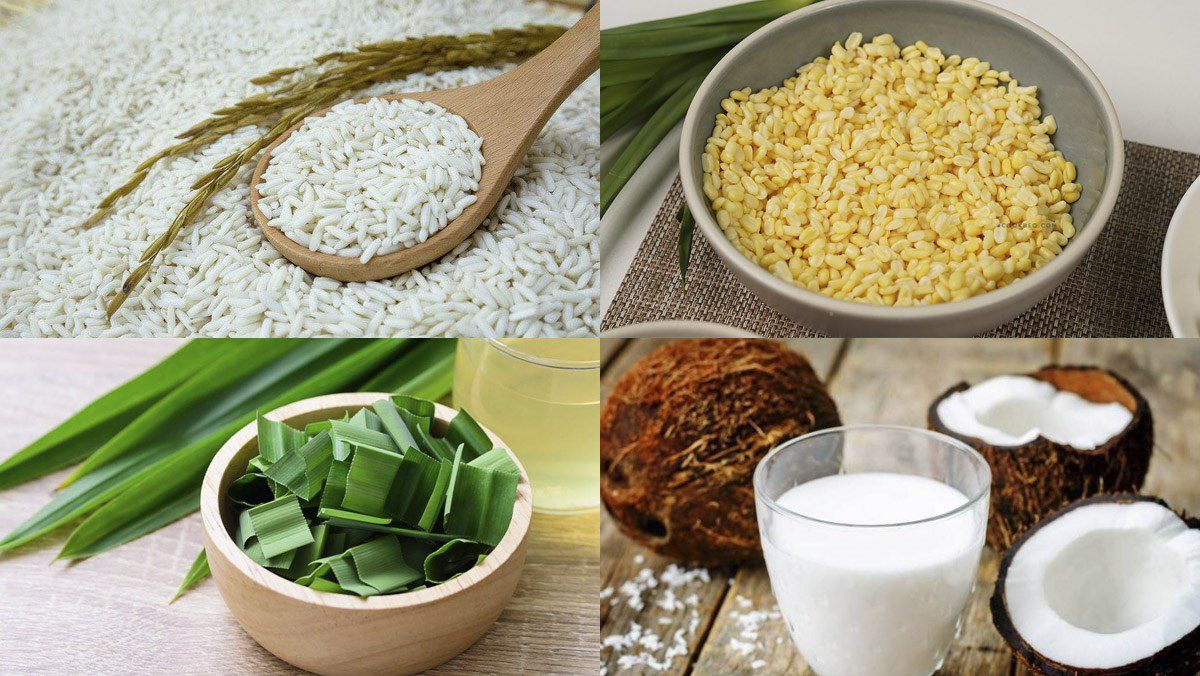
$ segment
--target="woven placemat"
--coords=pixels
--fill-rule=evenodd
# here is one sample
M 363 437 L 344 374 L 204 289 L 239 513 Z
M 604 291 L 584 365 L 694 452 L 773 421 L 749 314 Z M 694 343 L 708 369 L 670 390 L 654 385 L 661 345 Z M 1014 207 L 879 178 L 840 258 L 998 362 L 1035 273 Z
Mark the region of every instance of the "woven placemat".
M 1127 141 L 1125 176 L 1116 207 L 1103 233 L 1076 270 L 1043 302 L 987 335 L 999 337 L 1171 337 L 1160 290 L 1161 248 L 1175 207 L 1200 172 L 1200 156 Z M 729 325 L 769 337 L 808 337 L 821 335 L 789 319 L 757 298 L 724 266 L 699 231 L 695 236 L 686 296 L 679 293 L 676 214 L 684 200 L 678 177 L 672 186 L 602 322 L 602 330 L 655 320 L 697 320 Z

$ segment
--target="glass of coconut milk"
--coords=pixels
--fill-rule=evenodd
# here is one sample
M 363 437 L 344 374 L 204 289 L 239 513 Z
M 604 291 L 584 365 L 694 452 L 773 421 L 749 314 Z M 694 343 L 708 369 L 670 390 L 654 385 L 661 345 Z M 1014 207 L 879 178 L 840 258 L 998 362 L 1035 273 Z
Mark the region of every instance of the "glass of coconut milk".
M 968 445 L 938 433 L 898 426 L 865 425 L 826 429 L 788 441 L 772 450 L 757 466 L 754 477 L 758 520 L 764 554 L 773 590 L 794 642 L 813 670 L 821 676 L 879 675 L 924 676 L 937 671 L 958 631 L 961 615 L 975 582 L 986 529 L 991 476 L 987 462 Z

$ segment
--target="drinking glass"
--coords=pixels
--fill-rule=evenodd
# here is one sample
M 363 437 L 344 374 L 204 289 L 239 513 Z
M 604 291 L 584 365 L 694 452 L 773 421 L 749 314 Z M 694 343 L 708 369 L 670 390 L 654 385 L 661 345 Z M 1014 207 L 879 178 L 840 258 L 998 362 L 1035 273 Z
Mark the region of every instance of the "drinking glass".
M 975 583 L 987 522 L 991 475 L 987 462 L 971 447 L 951 437 L 921 429 L 882 425 L 862 425 L 825 429 L 786 442 L 773 449 L 757 466 L 754 477 L 758 523 L 771 585 L 792 638 L 811 668 L 822 676 L 874 675 L 921 676 L 936 672 L 959 630 L 961 615 Z M 806 515 L 779 503 L 786 492 L 815 480 L 836 475 L 839 479 L 820 483 L 819 506 L 811 503 Z M 937 494 L 943 505 L 933 513 L 922 513 L 921 500 Z M 935 480 L 962 493 L 962 503 L 943 486 L 912 480 L 912 476 Z M 869 504 L 874 516 L 863 517 L 863 504 Z M 876 489 L 869 494 L 859 490 L 865 482 Z M 809 485 L 808 496 L 816 495 L 817 485 Z M 887 490 L 872 481 L 892 482 Z
M 474 419 L 497 434 L 520 459 L 530 477 L 535 512 L 570 513 L 596 509 L 599 504 L 599 338 L 528 338 L 524 339 L 460 339 L 457 348 L 453 394 L 454 406 L 467 410 Z

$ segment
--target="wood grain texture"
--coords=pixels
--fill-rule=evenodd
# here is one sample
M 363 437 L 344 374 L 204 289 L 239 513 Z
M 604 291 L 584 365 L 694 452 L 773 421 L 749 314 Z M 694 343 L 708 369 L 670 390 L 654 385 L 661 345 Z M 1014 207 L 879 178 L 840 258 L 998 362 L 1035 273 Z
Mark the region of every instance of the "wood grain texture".
M 261 648 L 241 630 L 209 580 L 171 605 L 166 605 L 203 542 L 199 513 L 193 515 L 106 554 L 72 565 L 50 564 L 66 533 L 0 557 L 0 645 L 21 647 L 0 653 L 0 674 L 77 673 L 288 674 L 301 673 Z M 429 674 L 532 674 L 594 673 L 599 659 L 596 594 L 599 584 L 599 514 L 576 516 L 534 515 L 528 539 L 528 557 L 515 595 L 497 621 L 476 644 Z M 6 434 L 0 445 L 0 457 L 7 457 L 103 393 L 153 364 L 180 345 L 182 340 L 0 340 L 0 395 L 7 404 L 0 416 Z M 65 471 L 0 493 L 0 530 L 8 531 L 46 503 Z
M 1145 492 L 1163 497 L 1176 508 L 1200 512 L 1200 444 L 1189 433 L 1200 426 L 1200 341 L 1164 340 L 893 340 L 813 341 L 799 345 L 825 377 L 846 424 L 874 422 L 924 426 L 927 405 L 944 390 L 961 381 L 975 382 L 997 374 L 1029 372 L 1050 363 L 1093 364 L 1113 369 L 1130 380 L 1148 400 L 1156 422 L 1156 445 Z M 737 617 L 750 610 L 773 610 L 776 604 L 763 566 L 747 566 L 737 570 L 714 571 L 711 583 L 701 586 L 704 631 L 689 645 L 690 655 L 674 660 L 666 673 L 725 674 L 775 673 L 812 674 L 788 637 L 783 620 L 775 616 L 761 623 L 755 636 L 747 636 Z M 1014 663 L 1009 650 L 992 625 L 988 604 L 998 569 L 999 555 L 985 548 L 976 588 L 963 614 L 963 629 L 940 674 L 995 676 L 1028 673 Z M 621 535 L 605 515 L 602 519 L 602 585 L 617 588 L 640 568 L 631 562 L 640 555 L 657 570 L 667 565 Z M 654 611 L 636 612 L 601 602 L 601 636 L 622 634 L 634 620 L 645 626 L 656 621 Z M 602 383 L 609 384 L 640 355 L 662 341 L 625 342 L 602 376 Z M 616 673 L 614 650 L 604 649 L 600 653 L 609 673 Z M 736 642 L 754 643 L 754 649 L 739 648 Z M 620 673 L 650 673 L 641 668 Z
M 476 193 L 477 200 L 446 226 L 421 243 L 362 262 L 357 258 L 313 251 L 287 237 L 280 229 L 270 226 L 260 207 L 258 186 L 276 148 L 304 124 L 304 120 L 282 135 L 263 152 L 250 181 L 251 212 L 267 240 L 286 258 L 312 274 L 347 282 L 385 279 L 420 267 L 445 255 L 475 231 L 499 201 L 521 162 L 549 119 L 571 93 L 599 68 L 599 36 L 600 8 L 592 8 L 558 40 L 516 68 L 479 84 L 453 89 L 386 95 L 380 99 L 430 101 L 465 119 L 469 127 L 482 138 L 485 162 Z M 314 117 L 329 113 L 328 109 L 316 113 Z

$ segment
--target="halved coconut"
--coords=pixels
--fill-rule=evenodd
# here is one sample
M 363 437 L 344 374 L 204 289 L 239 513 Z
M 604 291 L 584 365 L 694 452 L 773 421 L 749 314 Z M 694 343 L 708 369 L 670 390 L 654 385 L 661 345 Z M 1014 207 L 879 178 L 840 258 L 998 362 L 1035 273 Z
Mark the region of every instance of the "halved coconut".
M 986 542 L 1001 552 L 1042 517 L 1074 500 L 1103 493 L 1137 492 L 1144 482 L 1153 445 L 1153 423 L 1147 401 L 1122 377 L 1101 368 L 1077 366 L 1049 366 L 1027 376 L 1001 376 L 970 386 L 962 382 L 934 401 L 928 412 L 929 428 L 963 440 L 984 455 L 993 472 L 992 501 Z
M 1196 674 L 1200 669 L 1200 520 L 1178 516 L 1160 499 L 1127 494 L 1098 496 L 1073 503 L 1026 532 L 1004 556 L 991 604 L 993 621 L 1020 661 L 1037 673 L 1056 675 L 1099 674 Z

